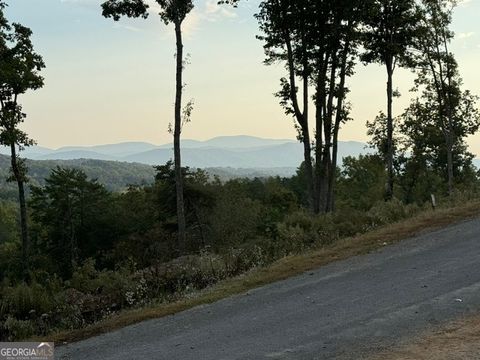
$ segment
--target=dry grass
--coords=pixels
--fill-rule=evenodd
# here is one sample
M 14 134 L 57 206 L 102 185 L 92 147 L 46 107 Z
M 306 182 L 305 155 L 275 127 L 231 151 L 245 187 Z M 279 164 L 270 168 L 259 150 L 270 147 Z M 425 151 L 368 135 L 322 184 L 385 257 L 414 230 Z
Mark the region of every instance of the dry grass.
M 54 341 L 59 343 L 76 341 L 104 333 L 146 320 L 166 316 L 200 305 L 214 302 L 232 295 L 242 293 L 254 288 L 291 277 L 332 262 L 358 255 L 365 254 L 385 246 L 427 231 L 440 228 L 445 226 L 480 214 L 480 201 L 475 201 L 454 208 L 423 212 L 413 218 L 389 225 L 359 236 L 341 240 L 328 247 L 301 255 L 284 258 L 265 268 L 254 270 L 242 276 L 223 281 L 208 289 L 201 291 L 194 297 L 168 304 L 164 304 L 140 309 L 124 311 L 117 315 L 82 329 L 57 333 L 49 337 L 49 341 Z
M 383 353 L 373 356 L 371 360 L 469 360 L 480 359 L 480 317 L 479 315 L 459 321 L 454 322 L 443 328 L 432 333 L 425 334 L 418 340 L 411 344 Z

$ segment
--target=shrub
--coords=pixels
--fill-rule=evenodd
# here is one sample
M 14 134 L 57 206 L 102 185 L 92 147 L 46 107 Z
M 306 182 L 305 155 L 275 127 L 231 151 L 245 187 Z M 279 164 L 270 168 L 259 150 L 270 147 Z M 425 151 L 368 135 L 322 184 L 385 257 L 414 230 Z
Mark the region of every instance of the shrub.
M 367 213 L 373 226 L 388 224 L 406 218 L 408 215 L 407 205 L 406 207 L 400 200 L 394 198 L 388 202 L 382 201 L 377 202 Z
M 0 332 L 0 338 L 4 339 L 8 341 L 20 340 L 24 340 L 29 338 L 35 334 L 35 328 L 31 320 L 19 320 L 11 316 L 9 316 L 4 323 L 0 325 L 2 329 Z
M 340 238 L 354 236 L 365 232 L 370 230 L 370 219 L 366 212 L 359 210 L 351 208 L 346 208 L 338 211 L 333 214 L 333 220 L 336 229 Z
M 328 244 L 336 240 L 340 236 L 333 220 L 333 216 L 329 214 L 325 215 L 313 215 L 303 211 L 299 211 L 286 216 L 283 222 L 278 224 L 277 228 L 278 236 L 278 242 L 277 246 L 281 248 L 280 254 L 287 255 L 291 253 L 297 253 L 305 249 L 314 245 L 321 246 Z
M 49 295 L 46 289 L 37 283 L 29 284 L 21 283 L 13 287 L 7 287 L 2 290 L 2 298 L 0 301 L 0 318 L 3 318 L 7 316 L 12 316 L 18 319 L 25 319 L 34 316 L 50 312 L 54 307 L 54 303 L 52 299 Z
M 235 276 L 243 273 L 252 269 L 256 267 L 262 266 L 268 263 L 268 256 L 266 250 L 261 246 L 257 244 L 251 244 L 251 246 L 247 246 L 235 248 L 230 248 L 224 255 L 226 267 L 227 274 L 230 276 Z M 265 244 L 262 240 L 262 245 L 265 246 Z

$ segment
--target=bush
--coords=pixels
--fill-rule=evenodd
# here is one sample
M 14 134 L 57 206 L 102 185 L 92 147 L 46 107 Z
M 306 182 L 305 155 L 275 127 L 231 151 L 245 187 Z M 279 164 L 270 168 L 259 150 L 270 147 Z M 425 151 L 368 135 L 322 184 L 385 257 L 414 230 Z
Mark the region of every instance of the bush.
M 354 236 L 358 234 L 362 234 L 371 229 L 370 219 L 366 212 L 359 210 L 350 208 L 346 208 L 338 211 L 333 214 L 333 221 L 338 232 L 338 237 L 340 238 Z
M 300 252 L 314 245 L 321 246 L 329 244 L 338 239 L 339 235 L 338 231 L 333 220 L 333 216 L 329 214 L 325 215 L 313 215 L 303 211 L 299 211 L 286 216 L 283 222 L 278 224 L 277 228 L 278 236 L 278 242 L 277 247 L 281 250 L 279 254 L 287 255 Z
M 8 341 L 20 340 L 24 340 L 29 338 L 35 334 L 35 328 L 31 320 L 19 320 L 11 316 L 10 315 L 2 325 L 0 322 L 0 326 L 2 329 L 0 332 L 0 339 L 4 339 Z
M 397 199 L 395 198 L 388 202 L 379 202 L 374 205 L 367 213 L 368 217 L 370 218 L 371 226 L 374 227 L 391 223 L 413 216 L 420 208 L 416 205 L 406 205 Z
M 248 198 L 233 196 L 230 194 L 222 194 L 211 214 L 211 224 L 209 236 L 211 246 L 217 249 L 232 247 L 237 247 L 255 238 L 262 224 L 262 213 L 263 207 L 259 201 L 253 200 Z
M 13 287 L 7 287 L 2 290 L 2 298 L 0 304 L 0 318 L 4 318 L 8 316 L 12 316 L 18 319 L 24 319 L 50 312 L 54 307 L 54 303 L 46 289 L 37 283 L 29 284 L 21 283 Z

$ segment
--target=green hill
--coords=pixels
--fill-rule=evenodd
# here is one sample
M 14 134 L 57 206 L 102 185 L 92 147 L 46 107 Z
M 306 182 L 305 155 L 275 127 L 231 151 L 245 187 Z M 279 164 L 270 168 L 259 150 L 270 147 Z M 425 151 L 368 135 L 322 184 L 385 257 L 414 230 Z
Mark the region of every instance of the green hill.
M 112 191 L 121 191 L 129 185 L 138 185 L 150 183 L 154 180 L 155 171 L 152 166 L 142 164 L 112 161 L 107 161 L 87 159 L 79 159 L 77 160 L 27 160 L 27 165 L 29 170 L 28 174 L 31 184 L 38 185 L 42 185 L 52 169 L 57 166 L 82 169 L 86 174 L 90 178 L 96 179 L 108 189 Z M 6 182 L 9 173 L 10 163 L 10 159 L 8 156 L 0 155 L 0 199 L 15 199 L 17 194 L 15 184 Z

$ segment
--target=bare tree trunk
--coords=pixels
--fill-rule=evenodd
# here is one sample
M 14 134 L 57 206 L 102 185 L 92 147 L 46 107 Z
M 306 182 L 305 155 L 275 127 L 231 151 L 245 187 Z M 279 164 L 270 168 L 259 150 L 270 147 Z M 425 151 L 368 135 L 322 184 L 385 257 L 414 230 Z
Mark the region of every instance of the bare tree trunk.
M 394 171 L 394 167 L 393 163 L 394 159 L 393 132 L 393 111 L 392 107 L 393 99 L 393 60 L 389 59 L 386 63 L 388 77 L 387 86 L 387 160 L 387 182 L 385 190 L 385 200 L 391 200 L 393 197 Z
M 345 48 L 342 57 L 342 61 L 340 75 L 339 91 L 337 101 L 335 122 L 333 132 L 332 162 L 331 166 L 330 177 L 328 201 L 328 207 L 327 211 L 331 212 L 335 211 L 335 188 L 337 172 L 338 154 L 338 139 L 340 127 L 342 120 L 342 113 L 344 105 L 345 93 L 345 86 L 347 71 L 347 63 L 350 46 L 350 42 L 346 41 Z
M 28 234 L 27 215 L 23 174 L 22 175 L 18 164 L 15 144 L 11 144 L 11 165 L 13 174 L 17 183 L 19 196 L 20 214 L 21 229 L 22 245 L 22 265 L 25 279 L 28 277 L 28 273 L 29 267 L 28 260 L 29 238 Z
M 301 127 L 304 150 L 304 159 L 306 176 L 307 184 L 307 189 L 310 208 L 313 210 L 314 196 L 314 186 L 311 143 L 309 125 L 308 127 L 309 113 L 309 77 L 307 73 L 307 69 L 308 65 L 306 60 L 303 65 L 303 119 Z M 304 54 L 304 55 L 306 59 L 306 55 Z
M 308 130 L 302 129 L 303 144 L 304 150 L 304 158 L 305 168 L 307 187 L 308 197 L 311 210 L 315 207 L 313 205 L 314 203 L 314 192 L 313 167 L 311 155 L 312 150 L 311 145 L 310 135 Z
M 186 243 L 186 225 L 184 205 L 184 191 L 181 161 L 180 139 L 182 123 L 182 116 L 181 112 L 182 106 L 182 95 L 183 85 L 182 81 L 183 65 L 183 46 L 182 39 L 181 22 L 177 21 L 175 24 L 176 44 L 176 86 L 175 109 L 174 140 L 174 156 L 175 170 L 176 192 L 177 215 L 178 229 L 178 246 L 181 254 L 185 253 Z
M 314 213 L 318 214 L 324 211 L 324 201 L 325 187 L 329 184 L 325 180 L 326 175 L 325 170 L 325 164 L 324 160 L 325 150 L 327 139 L 323 137 L 324 123 L 327 111 L 327 105 L 325 85 L 326 81 L 330 54 L 327 53 L 319 55 L 318 66 L 318 71 L 315 98 L 316 112 L 315 116 L 316 120 L 315 129 L 316 127 L 315 140 L 315 161 L 314 184 Z
M 336 128 L 334 132 L 334 137 L 332 151 L 332 159 L 330 175 L 329 189 L 328 200 L 328 205 L 327 212 L 335 212 L 335 188 L 337 175 L 338 153 L 338 128 Z
M 312 154 L 309 124 L 309 102 L 308 79 L 307 69 L 308 65 L 305 61 L 303 64 L 303 113 L 300 109 L 297 93 L 297 89 L 295 77 L 295 66 L 292 46 L 289 32 L 285 30 L 284 39 L 287 50 L 287 55 L 289 75 L 290 93 L 290 98 L 294 111 L 295 118 L 301 129 L 301 133 L 304 150 L 304 159 L 306 175 L 307 189 L 310 205 L 314 209 L 315 200 L 314 191 L 314 180 L 312 158 Z
M 453 194 L 454 186 L 454 181 L 453 160 L 453 148 L 452 133 L 450 129 L 447 135 L 447 162 L 448 184 L 448 192 L 450 196 Z
M 321 180 L 324 176 L 322 167 L 323 147 L 323 107 L 322 100 L 318 98 L 320 93 L 319 89 L 320 85 L 317 84 L 316 114 L 316 122 L 315 145 L 315 161 L 314 184 L 314 213 L 319 214 L 321 210 L 321 200 L 322 182 Z
M 453 149 L 455 141 L 455 132 L 453 126 L 453 109 L 454 105 L 452 99 L 452 73 L 451 64 L 447 61 L 446 68 L 447 90 L 446 97 L 446 101 L 448 105 L 447 109 L 448 123 L 447 154 L 448 178 L 448 188 L 449 196 L 453 195 L 454 187 L 454 180 L 453 157 Z M 443 42 L 446 54 L 450 54 L 448 45 L 448 41 L 446 37 L 445 32 L 443 32 Z

